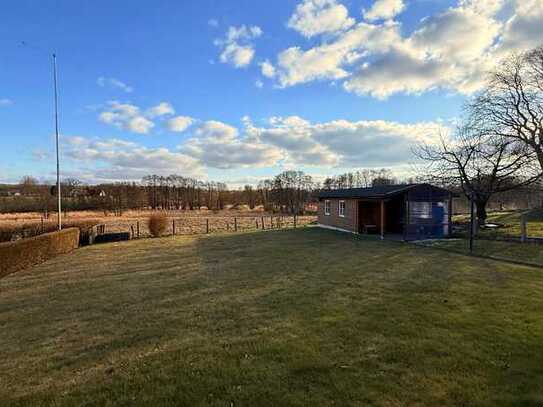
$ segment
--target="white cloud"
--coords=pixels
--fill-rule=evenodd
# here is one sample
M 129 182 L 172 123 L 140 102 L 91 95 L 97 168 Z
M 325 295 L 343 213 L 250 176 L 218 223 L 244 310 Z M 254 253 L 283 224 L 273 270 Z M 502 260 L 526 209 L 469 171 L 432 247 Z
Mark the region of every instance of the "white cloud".
M 339 120 L 323 123 L 312 123 L 297 116 L 285 117 L 272 117 L 268 127 L 260 127 L 248 126 L 247 132 L 252 138 L 280 149 L 284 157 L 284 161 L 287 165 L 296 166 L 302 165 L 307 166 L 338 167 L 344 168 L 400 165 L 406 165 L 413 161 L 412 148 L 418 141 L 432 141 L 440 133 L 446 133 L 446 129 L 438 123 L 428 123 L 406 124 L 382 121 L 364 121 L 352 122 L 345 120 Z
M 257 80 L 255 81 L 255 85 L 258 89 L 262 89 L 264 85 L 264 84 L 261 80 Z
M 195 136 L 180 147 L 180 151 L 198 159 L 203 165 L 216 168 L 223 169 L 274 166 L 281 158 L 281 154 L 278 149 L 266 145 L 251 137 L 239 137 L 238 129 L 217 121 L 208 121 L 201 126 L 196 132 Z
M 381 19 L 391 19 L 403 12 L 405 8 L 404 0 L 376 0 L 372 6 L 368 11 L 364 11 L 364 17 L 366 20 L 373 21 Z
M 522 51 L 543 45 L 543 2 L 540 0 L 516 0 L 515 5 L 515 14 L 506 22 L 503 35 L 501 38 L 500 49 L 502 54 L 513 51 Z
M 274 117 L 261 126 L 255 126 L 250 118 L 246 116 L 241 119 L 244 126 L 240 129 L 218 121 L 208 121 L 199 124 L 188 140 L 182 142 L 175 152 L 163 147 L 149 148 L 134 142 L 117 139 L 89 139 L 82 137 L 63 137 L 63 153 L 78 170 L 87 177 L 97 180 L 136 180 L 147 174 L 167 175 L 171 173 L 181 173 L 193 176 L 202 176 L 207 168 L 215 168 L 224 170 L 268 167 L 297 168 L 301 166 L 325 169 L 337 168 L 388 167 L 404 168 L 417 161 L 412 153 L 413 146 L 420 141 L 433 142 L 439 134 L 448 134 L 448 129 L 438 122 L 426 122 L 407 124 L 383 121 L 357 121 L 337 120 L 320 123 L 313 123 L 298 116 Z
M 353 18 L 350 18 L 347 8 L 341 4 L 338 4 L 336 0 L 305 0 L 297 6 L 295 12 L 290 18 L 288 24 L 289 27 L 299 32 L 304 36 L 308 38 L 325 33 L 333 33 L 350 28 L 355 22 Z
M 215 44 L 222 49 L 222 51 L 219 58 L 222 63 L 226 63 L 238 68 L 243 68 L 248 66 L 254 58 L 255 52 L 253 41 L 262 35 L 262 30 L 257 26 L 247 26 L 243 25 L 239 27 L 230 26 L 224 39 L 216 39 Z
M 99 119 L 101 122 L 115 126 L 122 129 L 141 134 L 147 134 L 154 126 L 153 122 L 140 113 L 140 109 L 134 105 L 126 103 L 121 103 L 116 101 L 112 101 L 108 103 L 110 109 L 99 114 Z
M 64 143 L 63 154 L 79 168 L 76 172 L 86 178 L 101 182 L 119 180 L 140 180 L 143 176 L 152 174 L 167 175 L 174 173 L 181 173 L 185 175 L 199 177 L 204 175 L 203 168 L 196 159 L 179 152 L 173 152 L 165 148 L 148 148 L 135 143 L 114 139 L 89 139 L 82 137 L 64 137 Z
M 275 67 L 273 66 L 269 60 L 265 60 L 264 62 L 260 63 L 260 64 L 262 75 L 268 78 L 272 78 L 275 77 L 276 73 Z
M 362 23 L 345 33 L 333 42 L 320 45 L 305 51 L 298 47 L 292 47 L 278 54 L 277 69 L 280 86 L 285 87 L 317 80 L 335 80 L 345 78 L 350 75 L 348 67 L 370 52 L 384 52 L 401 39 L 397 25 L 390 23 L 381 26 Z
M 218 27 L 219 24 L 217 19 L 209 19 L 208 21 L 208 25 L 211 27 L 215 28 Z
M 175 111 L 173 107 L 170 103 L 166 102 L 162 102 L 148 110 L 147 115 L 148 117 L 153 118 L 167 115 L 171 115 L 175 114 Z
M 521 51 L 543 44 L 543 2 L 539 0 L 459 0 L 457 4 L 422 20 L 409 35 L 402 35 L 401 23 L 390 20 L 405 7 L 404 2 L 377 0 L 365 15 L 368 20 L 379 21 L 375 23 L 359 23 L 332 37 L 323 38 L 317 45 L 307 49 L 295 45 L 279 53 L 274 68 L 275 78 L 279 87 L 287 87 L 314 81 L 342 81 L 343 89 L 361 95 L 369 95 L 383 99 L 397 93 L 419 94 L 435 89 L 471 94 L 483 86 L 487 71 L 495 67 L 504 56 L 513 51 Z
M 167 127 L 170 131 L 175 132 L 179 132 L 179 133 L 183 132 L 189 128 L 194 122 L 194 119 L 190 117 L 186 116 L 177 116 L 167 121 Z
M 1 100 L 0 98 L 0 107 L 4 107 L 9 106 L 13 104 L 13 101 L 10 99 L 6 98 L 2 98 Z
M 131 93 L 134 89 L 132 87 L 119 80 L 115 78 L 107 77 L 102 77 L 102 76 L 97 79 L 97 84 L 101 87 L 110 87 L 119 89 L 127 93 Z

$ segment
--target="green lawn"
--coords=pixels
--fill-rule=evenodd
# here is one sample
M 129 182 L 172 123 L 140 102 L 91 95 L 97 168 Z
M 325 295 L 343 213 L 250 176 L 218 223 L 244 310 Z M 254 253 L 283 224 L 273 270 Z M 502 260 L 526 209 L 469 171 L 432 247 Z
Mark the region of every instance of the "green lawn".
M 514 242 L 482 239 L 476 239 L 474 242 L 474 255 L 486 256 L 507 261 L 522 262 L 543 266 L 543 245 L 539 244 Z M 421 245 L 448 250 L 468 255 L 469 251 L 469 240 L 464 238 L 460 239 L 448 239 L 424 241 L 420 242 Z
M 521 215 L 524 214 L 527 216 L 527 232 L 529 237 L 539 237 L 543 238 L 543 209 L 527 211 L 517 211 L 489 212 L 487 222 L 492 223 L 497 223 L 505 226 L 502 228 L 491 230 L 482 230 L 479 232 L 481 236 L 489 238 L 502 237 L 520 237 L 520 223 Z M 453 218 L 454 222 L 469 223 L 469 215 L 458 215 Z
M 88 247 L 35 268 L 0 280 L 0 405 L 103 406 L 119 405 L 180 406 L 461 406 L 528 406 L 543 405 L 543 271 L 538 269 L 469 257 L 407 244 L 364 239 L 349 235 L 314 228 L 260 233 L 155 239 Z

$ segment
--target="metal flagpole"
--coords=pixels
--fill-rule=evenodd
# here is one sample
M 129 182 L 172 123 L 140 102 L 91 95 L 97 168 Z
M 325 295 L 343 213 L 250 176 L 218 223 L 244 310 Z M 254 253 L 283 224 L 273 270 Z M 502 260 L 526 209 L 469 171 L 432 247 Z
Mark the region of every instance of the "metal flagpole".
M 57 77 L 56 54 L 52 54 L 53 64 L 53 71 L 54 93 L 54 108 L 55 122 L 56 144 L 56 168 L 57 182 L 58 220 L 58 226 L 59 232 L 62 228 L 62 206 L 61 195 L 60 172 L 59 145 L 59 132 L 58 109 L 58 100 Z

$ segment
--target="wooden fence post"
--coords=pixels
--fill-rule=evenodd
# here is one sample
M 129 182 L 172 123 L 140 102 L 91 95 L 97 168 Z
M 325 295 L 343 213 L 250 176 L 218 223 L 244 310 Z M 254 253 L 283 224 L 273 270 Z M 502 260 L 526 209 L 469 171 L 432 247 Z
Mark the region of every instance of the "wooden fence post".
M 137 237 L 139 240 L 140 236 L 140 224 L 138 219 L 137 224 Z
M 229 231 L 230 231 L 229 220 L 227 220 L 226 223 L 226 230 Z
M 256 229 L 260 228 L 258 226 L 258 218 L 255 218 L 255 221 Z
M 273 221 L 273 216 L 270 216 L 270 227 L 272 230 L 274 226 Z
M 526 242 L 527 238 L 527 221 L 525 215 L 522 215 L 521 218 L 520 222 L 521 242 L 524 243 Z
M 262 230 L 266 229 L 265 228 L 264 219 L 263 215 L 261 218 Z
M 237 217 L 234 217 L 234 229 L 236 233 L 238 229 L 237 226 Z
M 42 216 L 41 218 L 41 232 L 43 235 L 44 231 L 44 220 Z
M 209 219 L 206 219 L 206 234 L 209 234 Z
M 177 235 L 176 234 L 175 221 L 175 220 L 174 218 L 172 221 L 172 226 L 173 236 Z
M 298 227 L 297 226 L 297 218 L 296 213 L 293 218 L 294 228 Z

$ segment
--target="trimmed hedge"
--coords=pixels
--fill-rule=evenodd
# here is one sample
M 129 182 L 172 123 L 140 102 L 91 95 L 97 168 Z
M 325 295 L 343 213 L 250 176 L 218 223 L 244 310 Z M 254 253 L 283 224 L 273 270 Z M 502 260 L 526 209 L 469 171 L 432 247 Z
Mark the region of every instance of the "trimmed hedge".
M 80 229 L 76 228 L 70 228 L 57 232 L 48 233 L 33 237 L 12 242 L 0 243 L 0 278 L 7 275 L 44 262 L 58 255 L 70 252 L 79 246 Z
M 10 222 L 6 225 L 0 224 L 0 243 L 3 242 L 16 241 L 20 239 L 25 239 L 43 234 L 57 231 L 58 227 L 57 223 L 54 221 L 46 221 L 43 225 L 37 220 L 19 224 Z M 80 233 L 81 241 L 88 241 L 89 235 L 92 228 L 101 223 L 97 220 L 65 220 L 61 223 L 63 228 L 70 228 L 75 227 L 80 229 Z

